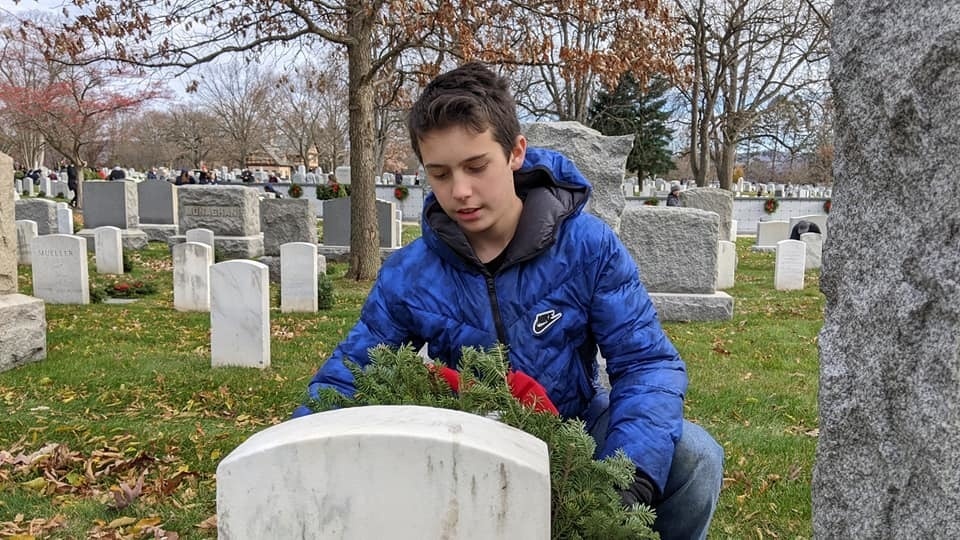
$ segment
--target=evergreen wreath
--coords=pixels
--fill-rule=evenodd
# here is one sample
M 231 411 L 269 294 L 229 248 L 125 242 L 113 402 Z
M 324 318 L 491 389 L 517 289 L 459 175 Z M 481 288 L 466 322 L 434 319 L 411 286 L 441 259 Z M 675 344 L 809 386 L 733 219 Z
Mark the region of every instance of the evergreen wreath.
M 298 184 L 293 183 L 290 187 L 288 193 L 291 198 L 300 198 L 303 194 L 303 188 Z
M 426 365 L 410 345 L 397 349 L 381 346 L 369 349 L 371 363 L 364 369 L 347 360 L 345 364 L 354 377 L 356 390 L 351 399 L 330 388 L 321 389 L 317 399 L 307 403 L 312 410 L 318 412 L 339 408 L 369 405 L 417 405 L 451 409 L 491 417 L 538 437 L 548 445 L 551 480 L 551 537 L 555 539 L 592 538 L 615 539 L 654 539 L 660 537 L 650 528 L 656 516 L 651 508 L 637 504 L 625 509 L 617 491 L 633 482 L 635 466 L 623 452 L 599 461 L 592 458 L 596 445 L 581 420 L 564 420 L 548 412 L 538 412 L 521 404 L 511 393 L 506 381 L 508 369 L 505 349 L 497 348 L 485 352 L 474 348 L 463 348 L 460 364 L 460 392 L 455 394 L 440 373 L 441 362 Z
M 407 187 L 402 185 L 398 186 L 394 189 L 394 195 L 397 200 L 402 201 L 406 199 L 409 195 L 409 191 Z
M 780 202 L 775 198 L 772 197 L 765 200 L 764 205 L 764 211 L 768 214 L 773 214 L 778 209 Z
M 659 199 L 655 198 L 656 197 L 653 197 L 646 199 L 643 204 L 645 205 L 652 206 L 658 206 L 659 204 Z
M 832 204 L 831 199 L 827 199 L 824 203 L 823 205 L 823 209 L 825 213 L 829 214 L 831 210 L 832 206 Z

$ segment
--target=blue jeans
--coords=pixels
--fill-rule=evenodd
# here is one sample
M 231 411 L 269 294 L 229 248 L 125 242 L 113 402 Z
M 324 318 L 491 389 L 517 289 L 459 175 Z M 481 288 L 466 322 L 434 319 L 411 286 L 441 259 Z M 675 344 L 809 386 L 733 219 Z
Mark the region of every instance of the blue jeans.
M 711 519 L 716 507 L 722 483 L 724 451 L 704 429 L 684 419 L 681 437 L 677 443 L 671 467 L 663 494 L 655 508 L 657 516 L 654 527 L 663 540 L 693 540 L 706 538 Z M 584 419 L 587 424 L 587 430 L 597 443 L 597 452 L 603 451 L 609 425 L 609 396 L 601 391 L 593 400 Z

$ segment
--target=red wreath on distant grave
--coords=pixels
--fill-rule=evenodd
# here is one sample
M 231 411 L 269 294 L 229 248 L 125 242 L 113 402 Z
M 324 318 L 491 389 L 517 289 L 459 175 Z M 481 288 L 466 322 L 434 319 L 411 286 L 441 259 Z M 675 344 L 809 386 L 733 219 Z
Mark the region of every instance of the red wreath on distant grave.
M 772 197 L 765 200 L 764 205 L 764 211 L 768 214 L 775 213 L 779 206 L 779 202 L 776 198 L 772 198 Z
M 397 186 L 394 191 L 394 195 L 397 200 L 402 201 L 406 199 L 409 195 L 409 189 L 405 186 Z
M 832 206 L 832 203 L 830 199 L 828 199 L 824 202 L 823 207 L 823 209 L 825 213 L 829 214 L 831 210 Z

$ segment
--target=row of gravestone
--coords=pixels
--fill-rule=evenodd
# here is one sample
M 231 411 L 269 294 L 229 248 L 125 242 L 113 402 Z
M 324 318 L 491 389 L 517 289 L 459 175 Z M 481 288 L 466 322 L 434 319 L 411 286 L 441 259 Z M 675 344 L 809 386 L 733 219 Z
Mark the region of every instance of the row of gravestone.
M 76 234 L 89 239 L 92 248 L 92 231 L 101 225 L 121 228 L 125 249 L 140 249 L 150 240 L 165 241 L 172 245 L 186 240 L 179 232 L 197 228 L 211 229 L 219 240 L 219 255 L 225 258 L 250 258 L 279 255 L 279 246 L 290 241 L 317 242 L 317 221 L 307 199 L 283 199 L 261 198 L 262 193 L 256 189 L 243 186 L 176 186 L 162 180 L 148 180 L 141 182 L 122 181 L 106 182 L 99 181 L 84 182 L 84 229 Z M 339 246 L 350 245 L 350 198 L 325 201 L 325 244 Z M 395 248 L 400 246 L 401 217 L 394 203 L 378 200 L 376 204 L 381 247 Z M 37 221 L 41 234 L 50 234 L 45 225 L 56 221 L 55 202 L 38 199 L 25 199 L 16 202 L 17 218 Z

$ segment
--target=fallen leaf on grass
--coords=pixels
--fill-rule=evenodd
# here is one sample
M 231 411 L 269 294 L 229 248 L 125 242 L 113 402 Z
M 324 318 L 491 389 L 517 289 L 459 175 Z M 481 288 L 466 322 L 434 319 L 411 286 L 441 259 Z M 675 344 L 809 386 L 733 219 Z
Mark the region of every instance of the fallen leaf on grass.
M 208 530 L 217 528 L 217 516 L 214 514 L 195 526 L 196 528 Z
M 138 478 L 136 484 L 132 487 L 124 482 L 120 482 L 118 486 L 114 486 L 110 488 L 114 498 L 114 503 L 108 506 L 119 510 L 127 507 L 133 502 L 142 494 L 144 479 L 146 472 L 144 471 Z

